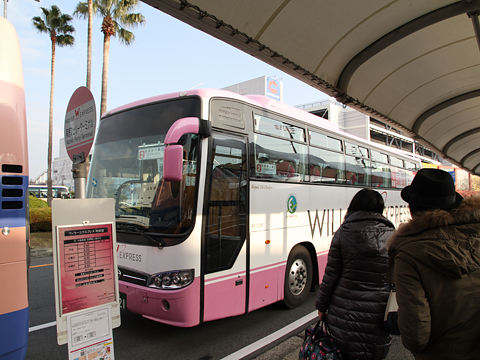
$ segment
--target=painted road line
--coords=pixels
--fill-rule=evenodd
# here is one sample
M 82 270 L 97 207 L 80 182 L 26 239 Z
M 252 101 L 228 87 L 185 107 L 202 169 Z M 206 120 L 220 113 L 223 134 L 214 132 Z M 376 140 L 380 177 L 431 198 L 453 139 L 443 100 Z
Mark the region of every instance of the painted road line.
M 56 326 L 56 321 L 54 321 L 52 322 L 43 324 L 35 326 L 29 328 L 29 332 L 31 332 L 35 331 L 40 330 L 54 326 Z
M 257 341 L 225 357 L 220 360 L 235 360 L 242 359 L 247 356 L 255 352 L 277 340 L 293 332 L 309 323 L 314 320 L 318 317 L 318 312 L 316 309 L 315 311 L 303 317 L 296 321 L 264 338 Z
M 35 268 L 47 266 L 53 266 L 53 263 L 49 264 L 45 264 L 41 265 L 30 266 L 29 268 Z

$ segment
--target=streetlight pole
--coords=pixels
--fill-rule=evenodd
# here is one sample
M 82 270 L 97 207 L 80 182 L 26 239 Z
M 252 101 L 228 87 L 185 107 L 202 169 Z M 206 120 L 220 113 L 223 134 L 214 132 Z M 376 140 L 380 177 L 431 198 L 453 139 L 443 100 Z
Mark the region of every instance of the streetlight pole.
M 8 0 L 3 0 L 4 2 L 4 6 L 3 17 L 6 18 L 7 18 L 7 4 Z M 40 2 L 40 0 L 35 0 L 36 2 Z

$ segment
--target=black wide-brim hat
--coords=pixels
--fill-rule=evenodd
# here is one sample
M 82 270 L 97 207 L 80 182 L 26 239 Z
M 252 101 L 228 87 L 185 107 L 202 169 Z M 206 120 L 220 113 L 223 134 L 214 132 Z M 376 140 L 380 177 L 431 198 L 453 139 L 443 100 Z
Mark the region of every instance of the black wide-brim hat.
M 430 168 L 426 168 L 418 171 L 411 184 L 403 189 L 401 193 L 401 198 L 410 204 L 421 208 L 430 209 L 452 209 L 460 205 L 463 200 L 463 197 L 455 191 L 455 187 L 453 179 L 451 175 L 445 171 L 438 169 Z

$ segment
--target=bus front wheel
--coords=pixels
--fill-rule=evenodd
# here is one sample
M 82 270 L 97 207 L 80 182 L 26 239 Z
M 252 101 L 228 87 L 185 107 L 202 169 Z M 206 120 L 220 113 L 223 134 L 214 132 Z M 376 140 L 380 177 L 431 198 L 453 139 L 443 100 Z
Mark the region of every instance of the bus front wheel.
M 289 308 L 294 308 L 299 306 L 307 300 L 308 294 L 311 287 L 313 275 L 313 268 L 310 255 L 307 249 L 301 245 L 297 245 L 292 250 L 288 258 L 285 277 L 284 288 L 284 303 Z

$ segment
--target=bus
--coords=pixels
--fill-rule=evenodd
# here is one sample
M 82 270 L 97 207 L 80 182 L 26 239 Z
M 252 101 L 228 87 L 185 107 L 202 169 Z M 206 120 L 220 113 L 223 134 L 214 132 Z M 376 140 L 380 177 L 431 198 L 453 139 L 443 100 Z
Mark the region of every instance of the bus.
M 48 188 L 47 185 L 29 185 L 28 190 L 29 196 L 33 196 L 42 200 L 47 201 L 47 192 Z M 68 187 L 59 185 L 52 185 L 52 199 L 70 199 L 71 195 Z
M 16 360 L 25 358 L 27 347 L 29 319 L 28 292 L 29 242 L 28 175 L 28 161 L 26 115 L 22 63 L 18 38 L 15 30 L 12 24 L 4 18 L 0 18 L 0 125 L 1 129 L 0 152 L 0 273 L 0 287 L 2 294 L 0 298 L 0 359 Z
M 269 98 L 257 95 L 244 96 L 223 90 L 197 89 L 144 99 L 109 111 L 101 119 L 94 147 L 87 187 L 87 197 L 115 198 L 119 285 L 121 307 L 150 319 L 174 326 L 189 327 L 208 321 L 244 314 L 281 300 L 289 308 L 297 307 L 306 301 L 308 294 L 322 279 L 332 236 L 340 224 L 355 193 L 365 187 L 378 189 L 384 197 L 387 205 L 385 214 L 396 224 L 407 220 L 409 213 L 399 191 L 412 180 L 421 162 L 393 149 L 372 143 L 340 131 L 338 127 L 327 120 Z

